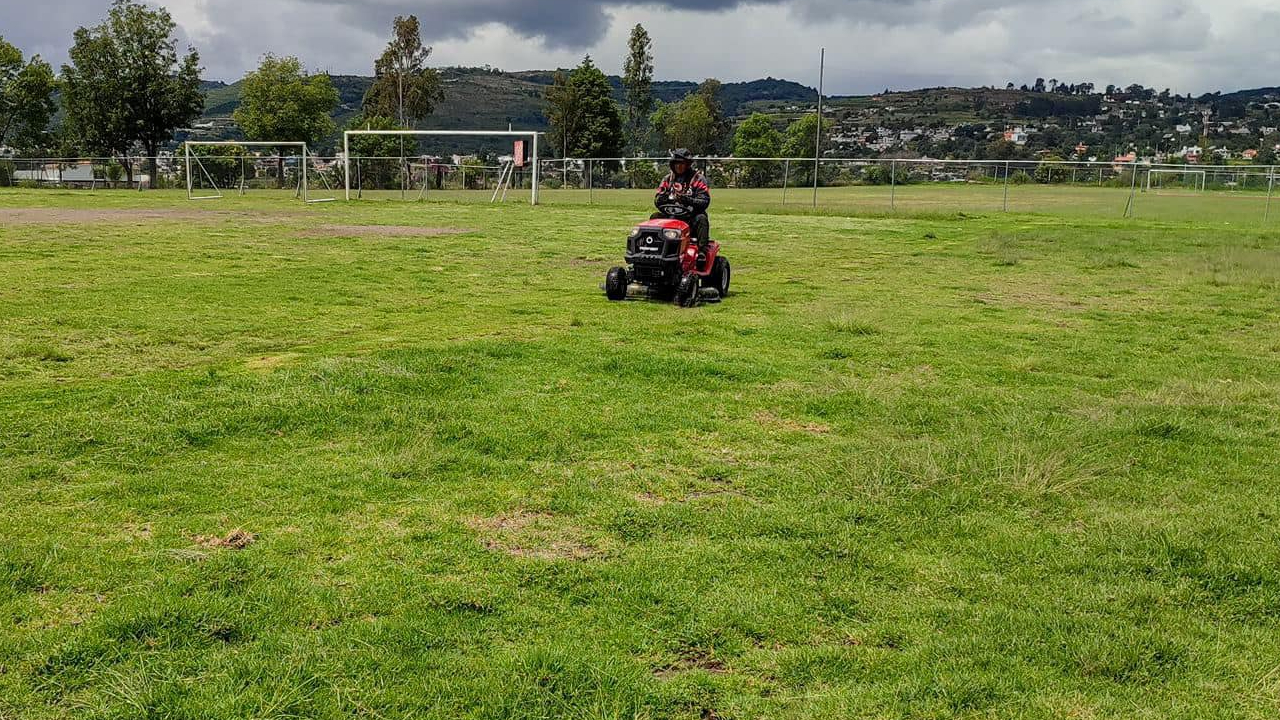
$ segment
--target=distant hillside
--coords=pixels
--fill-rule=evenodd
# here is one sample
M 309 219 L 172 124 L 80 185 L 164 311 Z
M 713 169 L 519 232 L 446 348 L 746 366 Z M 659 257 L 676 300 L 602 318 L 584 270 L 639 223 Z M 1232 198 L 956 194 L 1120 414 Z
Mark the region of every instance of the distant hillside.
M 446 129 L 505 128 L 510 124 L 518 129 L 547 130 L 544 98 L 546 89 L 554 80 L 554 71 L 505 72 L 478 68 L 446 68 L 441 70 L 445 83 L 445 99 L 434 114 L 421 124 L 421 128 Z M 776 101 L 787 102 L 813 101 L 816 90 L 789 81 L 767 78 L 755 81 L 723 84 L 721 99 L 727 114 L 734 115 L 745 112 L 755 103 Z M 339 75 L 331 77 L 343 103 L 334 114 L 336 124 L 342 128 L 360 113 L 363 97 L 372 81 L 372 77 Z M 203 122 L 229 117 L 240 104 L 240 83 L 227 84 L 208 80 L 202 86 L 207 95 Z M 655 83 L 655 96 L 664 103 L 677 101 L 698 88 L 698 83 L 683 81 L 660 81 Z M 620 103 L 623 98 L 621 78 L 613 75 L 610 80 L 615 89 L 615 97 Z M 223 122 L 216 134 L 227 137 L 235 133 Z M 458 150 L 473 149 L 453 143 Z
M 1230 93 L 1206 95 L 1200 99 L 1205 100 L 1212 98 L 1224 100 L 1247 102 L 1280 102 L 1280 87 L 1265 87 L 1256 89 L 1242 90 Z
M 827 153 L 841 156 L 898 155 L 966 158 L 984 156 L 1036 157 L 1040 153 L 1069 157 L 1080 151 L 1090 156 L 1109 157 L 1136 148 L 1151 156 L 1161 149 L 1176 150 L 1208 140 L 1206 147 L 1224 149 L 1234 158 L 1250 148 L 1265 151 L 1264 158 L 1280 140 L 1280 87 L 1207 94 L 1195 99 L 1136 85 L 1096 92 L 1091 84 L 1047 90 L 1040 89 L 939 87 L 862 96 L 829 96 L 826 114 L 834 126 Z M 424 129 L 506 129 L 547 130 L 545 92 L 554 79 L 555 71 L 506 72 L 482 68 L 444 68 L 445 98 L 434 114 L 419 125 Z M 723 84 L 720 98 L 727 114 L 738 119 L 759 111 L 769 116 L 778 129 L 814 110 L 816 91 L 802 84 L 767 77 L 756 81 Z M 240 103 L 240 85 L 210 81 L 203 84 L 207 97 L 205 116 L 194 136 L 203 139 L 231 139 L 239 132 L 229 118 Z M 373 79 L 365 76 L 332 76 L 342 103 L 333 116 L 338 127 L 345 127 L 360 113 L 363 98 Z M 503 151 L 509 144 L 499 139 L 452 138 L 419 144 L 425 152 Z M 691 81 L 659 81 L 653 85 L 657 99 L 675 103 L 700 85 Z M 1025 138 L 1012 149 L 1000 144 L 1006 130 L 1026 129 Z M 621 78 L 609 77 L 617 102 L 624 100 Z M 332 150 L 341 143 L 337 132 L 319 150 Z M 727 141 L 716 152 L 729 152 Z

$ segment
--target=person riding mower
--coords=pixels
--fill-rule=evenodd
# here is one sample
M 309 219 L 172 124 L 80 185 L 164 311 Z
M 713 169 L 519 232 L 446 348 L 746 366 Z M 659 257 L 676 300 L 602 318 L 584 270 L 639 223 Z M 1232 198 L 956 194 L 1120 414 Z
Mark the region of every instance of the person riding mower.
M 628 238 L 624 266 L 613 267 L 607 272 L 603 289 L 610 300 L 621 301 L 638 291 L 653 299 L 674 300 L 683 307 L 693 307 L 702 301 L 718 302 L 728 296 L 731 278 L 731 269 L 728 259 L 720 254 L 721 246 L 711 238 L 707 211 L 711 202 L 709 186 L 704 176 L 692 169 L 692 158 L 687 150 L 681 149 L 671 153 L 671 172 L 661 183 L 655 197 L 656 211 L 648 221 L 634 227 Z
M 691 233 L 700 249 L 704 251 L 711 238 L 708 210 L 711 204 L 710 186 L 703 174 L 693 168 L 693 157 L 687 149 L 682 148 L 672 151 L 670 159 L 670 172 L 660 184 L 655 195 L 655 205 L 659 210 L 651 216 L 651 220 L 668 219 L 681 220 L 689 224 Z

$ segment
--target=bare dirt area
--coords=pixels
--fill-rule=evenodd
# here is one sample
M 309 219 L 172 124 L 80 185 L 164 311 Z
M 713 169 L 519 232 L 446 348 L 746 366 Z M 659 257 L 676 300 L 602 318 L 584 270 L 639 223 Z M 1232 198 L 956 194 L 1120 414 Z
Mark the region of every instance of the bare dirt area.
M 599 551 L 580 537 L 576 528 L 559 523 L 554 515 L 519 510 L 514 513 L 485 518 L 473 518 L 468 524 L 484 537 L 483 544 L 489 550 L 514 556 L 547 560 L 586 560 L 596 555 Z
M 438 228 L 419 226 L 350 225 L 323 225 L 297 233 L 297 236 L 303 238 L 322 238 L 338 236 L 345 237 L 377 238 L 382 237 L 427 237 L 468 233 L 472 231 L 467 229 L 455 228 Z
M 256 213 L 240 211 L 182 209 L 174 208 L 137 209 L 47 208 L 2 208 L 0 212 L 0 223 L 11 226 L 94 224 L 130 224 L 159 221 L 176 222 L 207 221 L 252 217 L 267 220 L 277 220 L 285 216 L 280 213 Z
M 213 536 L 197 535 L 193 539 L 196 544 L 209 549 L 225 549 L 242 550 L 256 541 L 257 536 L 242 529 L 236 529 L 223 536 Z

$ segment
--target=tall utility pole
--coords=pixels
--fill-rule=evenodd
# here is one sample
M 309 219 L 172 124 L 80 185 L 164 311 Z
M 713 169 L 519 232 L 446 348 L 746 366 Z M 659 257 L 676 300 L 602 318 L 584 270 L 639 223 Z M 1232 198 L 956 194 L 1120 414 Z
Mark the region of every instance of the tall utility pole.
M 820 75 L 818 93 L 816 138 L 814 172 L 813 207 L 817 208 L 819 180 L 819 167 L 822 150 L 822 137 L 823 103 L 825 68 L 825 47 L 822 47 L 820 57 Z

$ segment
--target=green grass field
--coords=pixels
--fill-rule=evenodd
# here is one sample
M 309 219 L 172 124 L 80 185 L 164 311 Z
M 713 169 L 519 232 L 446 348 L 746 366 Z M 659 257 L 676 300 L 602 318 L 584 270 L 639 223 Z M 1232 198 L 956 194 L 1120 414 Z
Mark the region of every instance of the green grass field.
M 300 203 L 254 196 L 193 205 L 173 193 L 0 192 L 0 718 L 1159 718 L 1277 718 L 1280 708 L 1280 227 L 1238 216 L 1232 197 L 1204 196 L 1187 216 L 1122 220 L 1123 198 L 1112 215 L 995 213 L 993 207 L 910 215 L 805 215 L 725 192 L 714 224 L 735 266 L 733 297 L 692 311 L 649 302 L 607 303 L 598 287 L 643 199 L 590 207 L 566 197 L 540 208 L 463 203 Z

